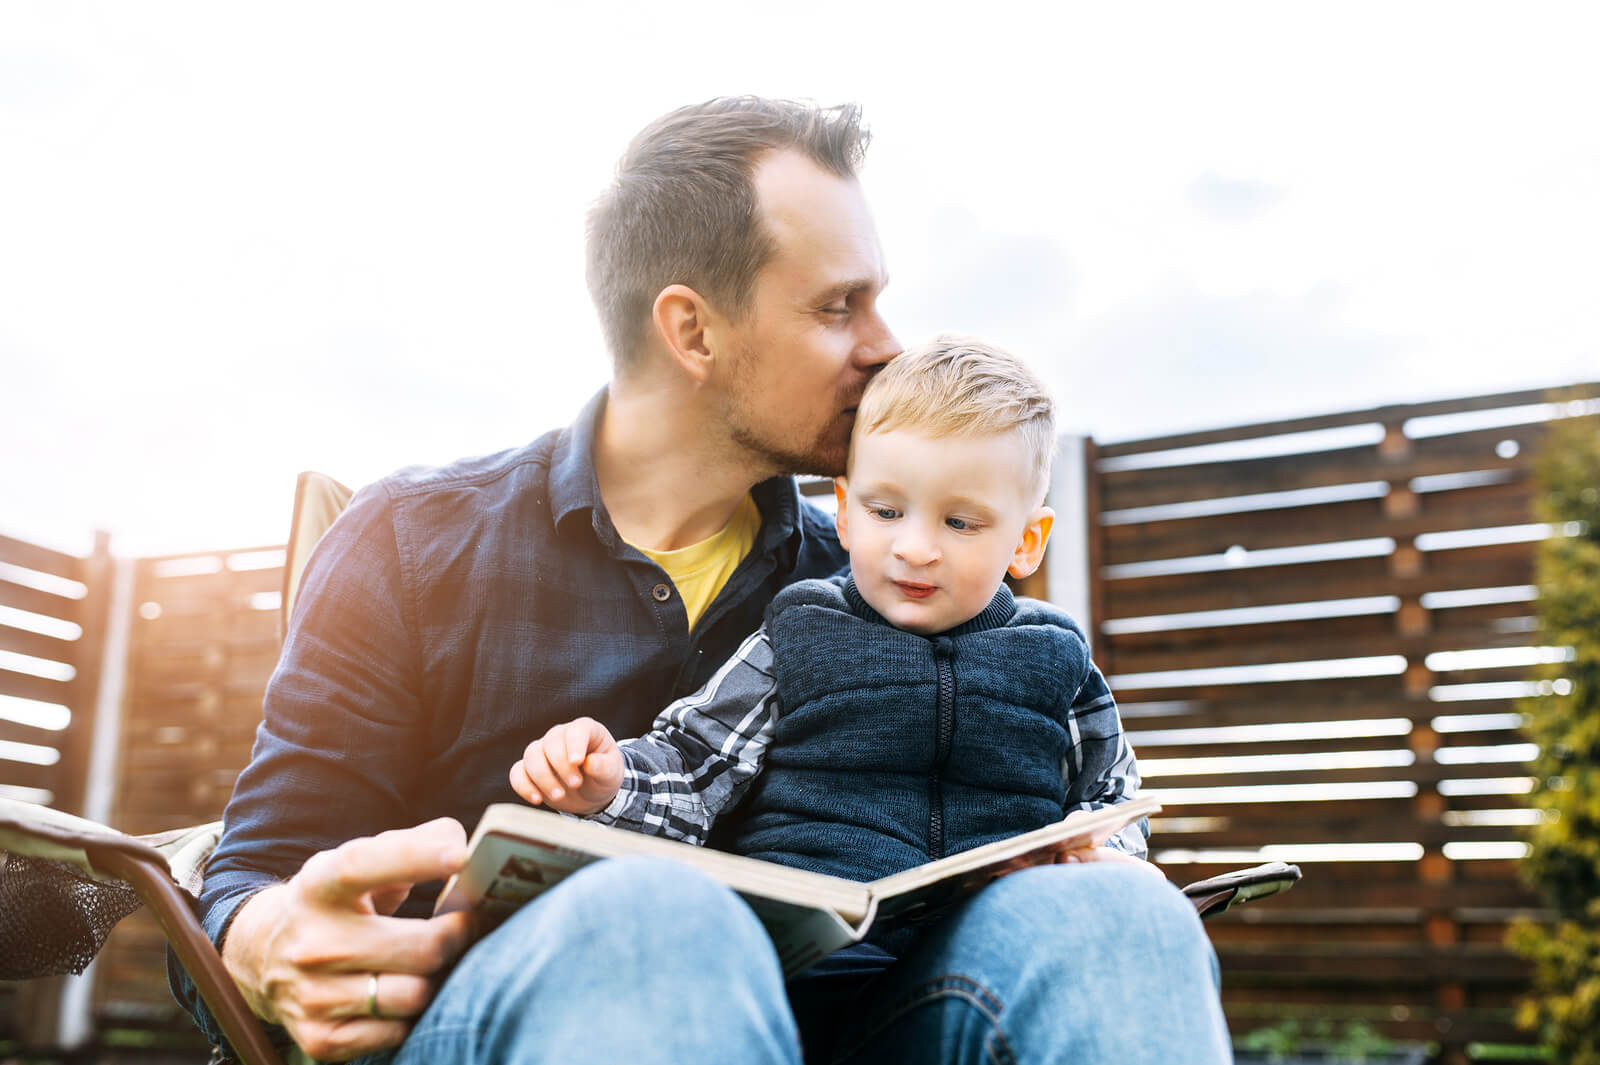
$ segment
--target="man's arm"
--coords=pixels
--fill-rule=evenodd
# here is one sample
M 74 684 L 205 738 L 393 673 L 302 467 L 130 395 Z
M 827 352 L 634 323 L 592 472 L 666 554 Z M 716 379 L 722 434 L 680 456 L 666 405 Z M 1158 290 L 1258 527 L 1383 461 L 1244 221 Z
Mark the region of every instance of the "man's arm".
M 360 493 L 317 548 L 306 569 L 280 666 L 269 684 L 252 761 L 240 777 L 225 816 L 225 833 L 209 866 L 201 901 L 201 917 L 251 1008 L 265 1020 L 283 1024 L 296 1041 L 319 1058 L 336 1060 L 398 1044 L 432 991 L 428 976 L 460 949 L 459 921 L 397 921 L 389 916 L 414 884 L 446 876 L 460 860 L 462 828 L 437 825 L 378 835 L 399 825 L 424 752 L 420 741 L 419 654 L 387 493 L 379 486 Z M 174 990 L 215 1042 L 222 1035 L 184 974 L 174 972 Z M 367 972 L 380 975 L 385 1023 L 367 1018 Z
M 780 715 L 771 643 L 764 628 L 749 636 L 737 651 L 700 690 L 671 704 L 658 716 L 649 735 L 620 743 L 625 759 L 623 780 L 616 796 L 593 820 L 702 845 L 717 817 L 736 802 L 760 770 Z

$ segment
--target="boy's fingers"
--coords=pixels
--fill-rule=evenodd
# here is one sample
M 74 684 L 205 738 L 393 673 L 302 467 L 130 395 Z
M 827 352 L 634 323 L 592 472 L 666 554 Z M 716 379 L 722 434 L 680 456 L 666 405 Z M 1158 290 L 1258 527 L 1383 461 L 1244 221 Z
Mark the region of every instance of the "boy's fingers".
M 511 767 L 509 774 L 509 780 L 513 789 L 517 794 L 530 803 L 536 805 L 542 802 L 542 798 L 527 772 L 523 761 L 519 761 Z
M 568 724 L 565 731 L 565 753 L 569 776 L 569 784 L 575 788 L 582 783 L 581 768 L 590 749 L 592 733 L 589 719 L 578 719 Z
M 613 747 L 607 750 L 592 754 L 585 760 L 584 768 L 589 777 L 597 782 L 608 786 L 620 783 L 623 767 L 621 751 Z
M 525 768 L 535 788 L 542 794 L 546 801 L 560 800 L 566 791 L 558 778 L 547 751 L 549 744 L 546 750 L 542 750 L 537 758 L 525 760 Z

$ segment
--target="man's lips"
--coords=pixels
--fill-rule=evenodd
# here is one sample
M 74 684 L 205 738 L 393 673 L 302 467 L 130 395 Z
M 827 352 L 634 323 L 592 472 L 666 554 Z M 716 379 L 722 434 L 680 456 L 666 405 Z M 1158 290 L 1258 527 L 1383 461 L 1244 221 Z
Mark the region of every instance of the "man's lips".
M 898 581 L 892 582 L 903 595 L 913 599 L 924 599 L 931 595 L 937 590 L 936 586 L 916 582 Z

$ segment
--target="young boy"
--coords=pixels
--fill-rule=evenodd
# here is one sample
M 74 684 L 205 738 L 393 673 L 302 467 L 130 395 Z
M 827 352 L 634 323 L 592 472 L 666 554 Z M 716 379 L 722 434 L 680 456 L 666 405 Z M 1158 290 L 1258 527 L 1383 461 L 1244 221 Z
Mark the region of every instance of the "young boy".
M 665 708 L 647 737 L 618 744 L 600 723 L 584 718 L 556 726 L 529 746 L 510 774 L 512 786 L 529 802 L 650 833 L 703 844 L 719 815 L 741 805 L 726 850 L 863 882 L 1132 797 L 1140 779 L 1112 697 L 1075 622 L 1048 603 L 1014 599 L 1002 578 L 1030 576 L 1041 562 L 1055 515 L 1043 503 L 1055 441 L 1052 402 L 1037 378 L 1017 359 L 975 339 L 943 337 L 897 357 L 870 385 L 858 409 L 846 476 L 836 481 L 838 533 L 850 556 L 850 575 L 792 585 L 773 599 L 764 624 L 700 691 Z M 1098 848 L 1060 856 L 1065 860 L 1141 860 L 1148 827 L 1141 819 Z

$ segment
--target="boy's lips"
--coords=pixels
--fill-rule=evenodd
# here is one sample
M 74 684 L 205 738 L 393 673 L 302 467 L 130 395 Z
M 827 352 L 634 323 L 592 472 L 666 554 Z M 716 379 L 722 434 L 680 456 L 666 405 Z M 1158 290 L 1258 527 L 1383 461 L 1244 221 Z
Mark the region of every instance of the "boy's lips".
M 898 581 L 892 582 L 901 593 L 912 599 L 923 599 L 933 594 L 937 589 L 936 585 L 923 584 L 918 582 Z

